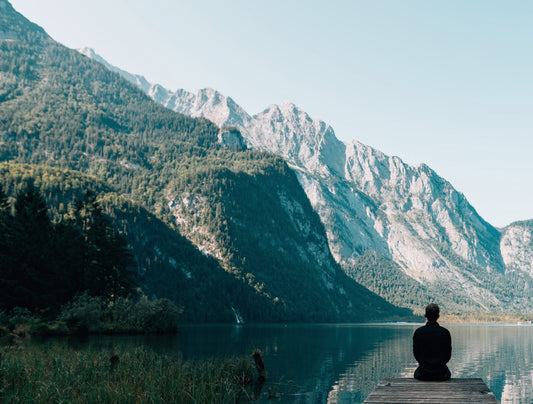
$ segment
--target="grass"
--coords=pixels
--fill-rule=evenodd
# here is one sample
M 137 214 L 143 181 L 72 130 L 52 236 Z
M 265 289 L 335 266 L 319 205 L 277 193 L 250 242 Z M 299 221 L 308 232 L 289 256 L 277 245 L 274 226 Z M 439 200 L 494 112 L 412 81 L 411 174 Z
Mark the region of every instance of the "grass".
M 2 348 L 0 363 L 0 401 L 12 403 L 213 403 L 226 403 L 247 402 L 250 397 L 250 387 L 245 385 L 251 383 L 252 371 L 250 360 L 235 358 L 197 362 L 183 361 L 142 348 L 119 352 L 92 349 L 76 350 L 67 347 L 55 346 L 46 347 L 30 344 Z

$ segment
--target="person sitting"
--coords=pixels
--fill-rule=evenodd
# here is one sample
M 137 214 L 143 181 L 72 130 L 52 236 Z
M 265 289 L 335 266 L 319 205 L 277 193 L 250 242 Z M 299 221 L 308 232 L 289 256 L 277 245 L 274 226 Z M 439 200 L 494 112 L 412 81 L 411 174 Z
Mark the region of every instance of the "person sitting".
M 452 351 L 451 336 L 448 330 L 437 323 L 439 316 L 439 305 L 432 303 L 425 308 L 426 325 L 421 327 L 416 330 L 413 336 L 413 350 L 414 356 L 419 365 L 414 374 L 415 379 L 427 381 L 443 381 L 447 380 L 452 376 L 446 364 L 450 360 Z

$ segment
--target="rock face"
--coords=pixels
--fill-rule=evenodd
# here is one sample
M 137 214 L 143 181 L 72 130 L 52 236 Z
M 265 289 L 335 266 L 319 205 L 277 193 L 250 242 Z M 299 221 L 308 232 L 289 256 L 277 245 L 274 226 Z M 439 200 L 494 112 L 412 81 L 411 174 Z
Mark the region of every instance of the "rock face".
M 158 99 L 165 96 L 165 90 L 149 83 L 141 77 L 125 74 L 135 86 L 100 64 L 54 41 L 44 30 L 17 13 L 9 3 L 1 0 L 0 31 L 14 33 L 0 43 L 0 105 L 0 161 L 9 163 L 1 166 L 2 188 L 6 188 L 10 198 L 27 182 L 49 188 L 41 193 L 55 204 L 58 218 L 72 209 L 89 188 L 101 202 L 102 213 L 113 219 L 114 231 L 126 233 L 139 278 L 139 286 L 145 295 L 171 299 L 186 310 L 187 322 L 356 322 L 411 317 L 411 311 L 393 306 L 349 277 L 332 256 L 324 227 L 295 174 L 284 159 L 271 153 L 244 150 L 245 144 L 239 128 L 228 126 L 218 127 L 211 121 L 177 113 L 154 102 L 136 84 Z M 212 92 L 196 104 L 224 114 L 235 109 L 227 99 Z M 26 270 L 30 284 L 40 274 Z M 63 302 L 52 298 L 51 305 Z
M 526 221 L 522 222 L 515 222 L 503 229 L 500 246 L 502 255 L 507 271 L 519 272 L 524 272 L 533 277 L 533 221 Z
M 246 143 L 239 130 L 235 128 L 222 128 L 218 135 L 218 142 L 226 147 L 239 150 L 245 150 L 247 147 Z
M 525 290 L 517 291 L 511 282 L 517 280 L 510 273 L 528 281 L 533 274 L 533 256 L 532 227 L 529 223 L 514 224 L 501 231 L 495 228 L 481 218 L 463 195 L 426 165 L 415 167 L 405 164 L 400 158 L 388 156 L 373 148 L 356 141 L 346 144 L 337 139 L 331 126 L 322 121 L 314 119 L 290 102 L 270 106 L 252 117 L 231 99 L 211 89 L 202 89 L 196 95 L 180 89 L 173 93 L 156 85 L 145 87 L 143 77 L 120 73 L 129 80 L 143 88 L 153 99 L 178 112 L 196 117 L 202 116 L 221 126 L 232 126 L 238 129 L 248 147 L 272 152 L 283 157 L 295 171 L 313 207 L 318 213 L 326 229 L 330 248 L 335 258 L 347 272 L 373 291 L 377 291 L 372 282 L 364 282 L 365 275 L 357 272 L 358 257 L 366 251 L 372 251 L 397 264 L 403 273 L 414 280 L 435 299 L 445 301 L 448 308 L 477 311 L 490 309 L 511 310 L 531 293 Z M 405 298 L 402 305 L 414 308 L 421 303 Z M 503 292 L 510 285 L 513 292 Z M 387 291 L 380 293 L 387 298 Z

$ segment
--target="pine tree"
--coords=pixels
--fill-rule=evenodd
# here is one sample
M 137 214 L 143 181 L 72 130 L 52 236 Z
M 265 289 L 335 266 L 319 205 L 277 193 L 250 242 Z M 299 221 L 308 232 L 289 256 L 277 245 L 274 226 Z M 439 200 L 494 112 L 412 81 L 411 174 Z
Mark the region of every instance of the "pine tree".
M 87 192 L 85 199 L 76 204 L 75 218 L 77 225 L 81 228 L 85 244 L 85 251 L 83 257 L 84 274 L 83 279 L 85 289 L 93 296 L 103 296 L 107 298 L 113 298 L 130 294 L 136 286 L 136 279 L 134 267 L 135 262 L 125 240 L 112 226 L 109 220 L 103 213 L 102 209 L 95 196 L 92 192 Z
M 29 183 L 16 197 L 13 224 L 13 239 L 11 245 L 12 268 L 10 268 L 10 279 L 13 283 L 12 298 L 12 305 L 36 309 L 42 309 L 51 300 L 50 291 L 51 284 L 50 269 L 54 264 L 54 258 L 51 254 L 52 226 L 45 201 L 33 184 Z
M 10 206 L 7 195 L 1 187 L 0 190 L 0 215 L 9 214 L 10 212 Z
M 13 258 L 11 253 L 13 249 L 11 245 L 13 232 L 13 218 L 11 214 L 7 196 L 2 188 L 0 188 L 0 307 L 6 307 L 11 296 L 13 285 L 13 277 L 12 270 L 14 266 Z

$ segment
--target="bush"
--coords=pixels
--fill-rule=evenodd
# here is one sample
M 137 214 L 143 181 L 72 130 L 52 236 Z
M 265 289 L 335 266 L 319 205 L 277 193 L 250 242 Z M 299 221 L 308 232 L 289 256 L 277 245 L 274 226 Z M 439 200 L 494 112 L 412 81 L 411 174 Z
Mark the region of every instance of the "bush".
M 69 328 L 65 322 L 61 321 L 56 321 L 52 323 L 35 322 L 37 323 L 31 325 L 29 331 L 31 335 L 53 336 L 54 335 L 65 335 L 69 334 Z
M 146 332 L 173 332 L 177 331 L 177 323 L 182 310 L 169 300 L 165 298 L 151 301 L 144 297 L 137 302 L 134 307 L 135 323 Z
M 10 318 L 8 314 L 5 311 L 1 310 L 0 311 L 0 325 L 6 327 L 8 326 L 10 322 Z
M 12 311 L 9 317 L 10 329 L 18 325 L 27 325 L 33 322 L 35 319 L 31 312 L 27 308 L 15 307 Z
M 177 332 L 177 325 L 182 309 L 178 307 L 168 299 L 159 299 L 151 301 L 144 297 L 135 302 L 127 298 L 118 298 L 113 302 L 106 303 L 101 297 L 92 297 L 84 294 L 62 307 L 58 320 L 65 323 L 71 328 L 93 332 L 147 332 L 152 333 Z
M 62 307 L 58 320 L 66 323 L 69 328 L 81 329 L 85 329 L 92 332 L 98 332 L 102 330 L 106 314 L 105 302 L 103 298 L 90 296 L 86 293 L 84 293 Z

